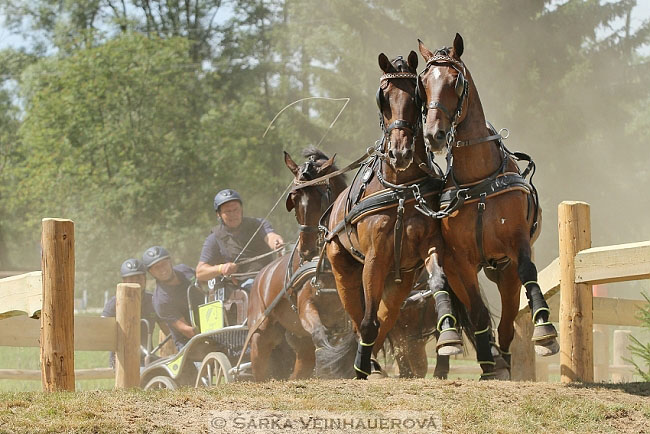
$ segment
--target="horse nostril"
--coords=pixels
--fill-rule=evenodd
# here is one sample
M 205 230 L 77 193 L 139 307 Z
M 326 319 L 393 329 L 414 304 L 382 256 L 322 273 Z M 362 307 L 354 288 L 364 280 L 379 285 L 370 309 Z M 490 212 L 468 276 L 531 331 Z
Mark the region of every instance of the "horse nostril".
M 389 149 L 388 153 L 388 157 L 391 159 L 395 159 L 395 158 L 394 154 L 393 149 Z
M 404 159 L 406 160 L 410 160 L 412 157 L 413 153 L 412 149 L 407 149 L 403 154 Z
M 436 141 L 441 141 L 445 139 L 446 135 L 446 133 L 442 130 L 438 130 L 435 135 L 434 137 Z

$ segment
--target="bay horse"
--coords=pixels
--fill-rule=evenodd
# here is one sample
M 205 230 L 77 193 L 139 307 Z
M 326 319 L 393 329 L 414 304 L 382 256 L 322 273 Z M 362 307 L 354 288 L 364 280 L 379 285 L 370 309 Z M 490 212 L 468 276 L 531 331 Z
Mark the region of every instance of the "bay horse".
M 479 291 L 477 273 L 483 267 L 488 278 L 497 284 L 502 301 L 502 314 L 498 329 L 500 351 L 509 368 L 510 358 L 509 348 L 514 335 L 513 323 L 519 307 L 521 285 L 525 287 L 534 325 L 533 339 L 537 354 L 544 356 L 556 353 L 559 349 L 556 338 L 557 332 L 549 320 L 549 309 L 537 282 L 537 270 L 531 258 L 531 246 L 538 237 L 541 226 L 541 213 L 536 190 L 527 176 L 534 174 L 534 164 L 526 154 L 509 152 L 503 144 L 502 137 L 486 121 L 478 92 L 471 74 L 461 59 L 464 49 L 463 38 L 457 33 L 452 46 L 432 52 L 419 40 L 419 51 L 427 62 L 418 82 L 418 91 L 423 97 L 423 105 L 426 115 L 424 133 L 427 146 L 435 152 L 446 148 L 448 160 L 445 189 L 441 197 L 441 208 L 447 213 L 442 222 L 442 235 L 448 248 L 444 252 L 444 269 L 453 290 L 469 310 L 471 321 L 476 329 L 477 355 L 485 379 L 495 373 L 494 360 L 490 347 L 490 317 Z M 529 161 L 528 167 L 522 172 L 516 162 Z
M 289 154 L 285 152 L 285 163 L 294 176 L 294 185 L 287 197 L 286 204 L 287 211 L 294 210 L 300 229 L 298 242 L 292 254 L 283 256 L 270 263 L 257 274 L 251 289 L 248 313 L 248 324 L 262 321 L 250 335 L 252 371 L 256 381 L 264 381 L 270 377 L 273 350 L 286 338 L 296 355 L 291 379 L 308 378 L 313 374 L 316 359 L 315 352 L 317 347 L 325 352 L 333 348 L 328 339 L 326 331 L 345 323 L 346 319 L 336 293 L 322 294 L 305 278 L 299 274 L 288 293 L 284 294 L 290 278 L 307 262 L 317 255 L 318 227 L 319 219 L 332 202 L 347 186 L 343 175 L 335 176 L 318 184 L 301 188 L 301 183 L 319 178 L 337 170 L 334 164 L 334 157 L 330 158 L 315 148 L 308 148 L 303 152 L 308 161 L 299 166 L 295 163 Z M 279 297 L 277 304 L 271 305 Z
M 436 172 L 431 155 L 426 152 L 423 139 L 420 106 L 416 98 L 418 56 L 412 50 L 407 59 L 399 57 L 391 61 L 382 53 L 377 57 L 382 74 L 376 99 L 383 136 L 377 145 L 374 156 L 360 168 L 352 184 L 334 202 L 327 225 L 326 250 L 341 301 L 359 336 L 354 368 L 358 379 L 366 379 L 373 369 L 378 369 L 378 364 L 371 359 L 383 345 L 385 338 L 397 319 L 401 305 L 413 287 L 413 282 L 425 265 L 430 277 L 429 284 L 435 294 L 441 332 L 438 348 L 439 353 L 455 354 L 461 351 L 461 339 L 456 318 L 451 310 L 450 291 L 445 291 L 445 281 L 442 268 L 443 242 L 438 222 L 419 210 L 437 208 L 442 179 Z

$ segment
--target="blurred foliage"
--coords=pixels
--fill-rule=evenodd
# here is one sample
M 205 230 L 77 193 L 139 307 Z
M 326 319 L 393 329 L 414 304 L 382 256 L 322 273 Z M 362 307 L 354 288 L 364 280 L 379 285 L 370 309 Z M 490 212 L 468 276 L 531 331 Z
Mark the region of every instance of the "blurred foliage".
M 0 269 L 39 267 L 39 219 L 49 215 L 76 220 L 78 288 L 90 290 L 91 304 L 98 304 L 104 289 L 114 288 L 120 262 L 154 244 L 165 244 L 178 260 L 195 267 L 203 240 L 216 221 L 211 200 L 218 190 L 228 187 L 242 191 L 247 215 L 264 216 L 292 178 L 281 159 L 284 148 L 298 161 L 300 148 L 316 143 L 329 154 L 337 153 L 340 166 L 355 158 L 379 136 L 374 98 L 380 72 L 375 59 L 381 51 L 392 57 L 417 49 L 417 37 L 432 49 L 451 44 L 456 31 L 466 39 L 464 59 L 475 78 L 488 118 L 499 128 L 510 127 L 512 134 L 508 147 L 533 154 L 538 166 L 537 180 L 547 221 L 536 254 L 542 265 L 556 256 L 555 207 L 560 200 L 579 199 L 591 203 L 594 245 L 648 238 L 648 225 L 631 217 L 611 231 L 611 221 L 619 220 L 622 202 L 644 215 L 627 178 L 615 175 L 626 172 L 637 184 L 650 181 L 644 159 L 636 158 L 650 136 L 649 68 L 638 49 L 649 43 L 650 26 L 646 21 L 631 28 L 630 19 L 635 1 L 463 0 L 452 2 L 365 0 L 183 0 L 179 1 L 49 0 L 0 0 L 6 25 L 26 40 L 26 48 L 0 50 Z M 331 132 L 327 130 L 342 104 L 319 100 L 306 101 L 283 113 L 265 138 L 261 137 L 271 119 L 283 106 L 302 97 L 315 96 L 351 97 L 350 104 Z M 284 212 L 282 203 L 270 220 L 288 240 L 295 235 L 293 216 Z M 617 190 L 613 207 L 611 189 Z

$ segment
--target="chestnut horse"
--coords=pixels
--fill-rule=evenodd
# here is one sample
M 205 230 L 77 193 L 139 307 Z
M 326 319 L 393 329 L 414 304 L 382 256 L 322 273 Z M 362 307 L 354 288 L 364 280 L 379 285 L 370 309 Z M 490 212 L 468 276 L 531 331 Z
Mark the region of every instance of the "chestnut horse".
M 306 273 L 299 276 L 295 282 L 291 281 L 291 288 L 284 294 L 291 278 L 302 265 L 317 255 L 318 225 L 320 217 L 346 186 L 343 175 L 333 177 L 320 184 L 301 187 L 301 183 L 321 177 L 337 170 L 333 163 L 334 157 L 329 159 L 319 150 L 308 148 L 304 154 L 309 160 L 299 167 L 285 151 L 285 163 L 294 175 L 294 186 L 287 198 L 287 211 L 294 210 L 300 229 L 299 239 L 293 253 L 277 259 L 264 267 L 256 277 L 251 289 L 248 313 L 248 324 L 256 324 L 249 332 L 251 347 L 251 360 L 253 375 L 256 381 L 263 381 L 269 378 L 269 371 L 273 350 L 285 337 L 296 354 L 294 368 L 290 379 L 309 378 L 314 372 L 316 346 L 324 351 L 333 348 L 328 341 L 326 329 L 346 324 L 346 317 L 335 292 L 331 294 L 322 293 L 312 286 Z
M 382 52 L 377 60 L 383 73 L 377 95 L 383 137 L 378 143 L 375 155 L 360 168 L 353 183 L 334 203 L 328 223 L 327 252 L 340 298 L 360 337 L 354 367 L 358 379 L 365 379 L 377 365 L 371 359 L 382 346 L 387 334 L 394 325 L 403 302 L 413 287 L 415 279 L 425 265 L 430 277 L 429 285 L 436 295 L 437 312 L 442 312 L 438 327 L 443 330 L 438 344 L 439 352 L 458 353 L 462 342 L 455 318 L 450 308 L 450 291 L 443 291 L 446 282 L 441 267 L 443 244 L 438 221 L 430 218 L 423 210 L 437 209 L 442 180 L 435 170 L 431 155 L 425 151 L 421 125 L 420 106 L 416 98 L 418 56 L 413 50 L 406 61 L 399 57 L 391 62 Z
M 452 46 L 432 52 L 419 41 L 419 49 L 427 64 L 421 73 L 418 91 L 420 95 L 426 94 L 423 103 L 426 114 L 424 133 L 427 146 L 434 151 L 439 151 L 446 147 L 448 162 L 445 190 L 441 197 L 441 207 L 448 216 L 442 220 L 442 235 L 447 246 L 455 246 L 445 250 L 443 265 L 451 287 L 468 309 L 476 334 L 478 359 L 483 371 L 482 379 L 494 374 L 494 360 L 490 347 L 490 317 L 479 291 L 477 273 L 482 267 L 489 278 L 497 284 L 501 296 L 502 314 L 498 329 L 499 346 L 506 362 L 510 362 L 509 348 L 514 334 L 513 322 L 519 308 L 521 285 L 525 287 L 535 327 L 533 337 L 537 354 L 550 355 L 558 351 L 555 328 L 549 321 L 549 310 L 537 282 L 537 270 L 531 259 L 531 246 L 539 235 L 541 216 L 536 190 L 527 176 L 534 174 L 534 164 L 526 154 L 509 152 L 502 143 L 502 137 L 486 121 L 478 92 L 471 74 L 461 58 L 464 49 L 463 38 L 457 33 Z M 522 173 L 517 163 L 521 160 L 530 162 Z

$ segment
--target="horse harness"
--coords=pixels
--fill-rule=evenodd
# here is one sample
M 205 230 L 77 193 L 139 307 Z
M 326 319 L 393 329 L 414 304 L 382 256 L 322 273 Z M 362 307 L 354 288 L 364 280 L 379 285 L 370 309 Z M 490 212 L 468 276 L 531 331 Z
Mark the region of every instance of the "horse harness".
M 403 218 L 406 204 L 416 202 L 415 208 L 426 215 L 434 212 L 426 201 L 427 197 L 440 193 L 444 183 L 439 173 L 439 168 L 433 162 L 433 152 L 427 152 L 427 163 L 419 161 L 418 165 L 427 176 L 413 181 L 407 184 L 394 184 L 386 181 L 382 175 L 381 167 L 386 158 L 382 151 L 386 146 L 390 147 L 390 133 L 395 129 L 403 129 L 409 131 L 413 138 L 411 146 L 414 147 L 418 136 L 422 129 L 422 117 L 418 115 L 418 119 L 415 125 L 399 118 L 386 127 L 383 114 L 383 90 L 391 79 L 411 79 L 416 81 L 416 90 L 418 77 L 416 74 L 408 72 L 398 72 L 394 73 L 385 73 L 380 79 L 380 84 L 376 96 L 382 136 L 376 143 L 374 155 L 363 164 L 357 173 L 347 196 L 345 218 L 334 228 L 328 232 L 325 223 L 331 209 L 321 218 L 321 229 L 325 231 L 324 241 L 329 242 L 344 230 L 350 246 L 349 251 L 355 259 L 364 264 L 366 256 L 354 246 L 352 240 L 352 230 L 356 231 L 356 223 L 367 216 L 397 206 L 396 219 L 394 230 L 394 265 L 395 281 L 400 284 L 402 274 L 419 269 L 423 266 L 422 261 L 410 269 L 401 269 L 401 254 L 403 239 Z M 365 191 L 374 175 L 384 188 L 384 189 L 364 197 Z M 418 91 L 416 91 L 414 101 L 417 107 L 422 106 Z
M 505 146 L 502 140 L 507 138 L 509 133 L 504 136 L 500 133 L 506 129 L 497 132 L 490 122 L 485 123 L 491 135 L 484 137 L 462 141 L 455 140 L 456 131 L 469 91 L 469 82 L 465 77 L 467 72 L 464 64 L 449 55 L 449 49 L 445 47 L 437 51 L 420 74 L 424 74 L 431 65 L 447 65 L 458 72 L 455 88 L 459 100 L 453 115 L 441 102 L 433 101 L 425 105 L 422 111 L 426 114 L 427 109 L 440 109 L 452 123 L 446 138 L 447 148 L 447 171 L 444 179 L 451 179 L 453 186 L 443 190 L 440 200 L 440 211 L 436 214 L 437 218 L 449 217 L 467 203 L 479 202 L 475 234 L 477 247 L 481 256 L 480 266 L 490 269 L 503 269 L 510 264 L 510 258 L 487 259 L 484 251 L 483 240 L 483 218 L 487 198 L 518 189 L 528 194 L 529 206 L 529 218 L 532 211 L 532 223 L 529 234 L 532 238 L 538 228 L 539 208 L 538 193 L 532 181 L 535 170 L 535 164 L 529 155 L 519 152 L 511 152 Z M 452 148 L 469 146 L 494 141 L 498 146 L 502 161 L 499 169 L 485 179 L 474 183 L 459 185 L 454 176 Z M 524 171 L 506 172 L 507 163 L 512 160 L 529 162 Z

